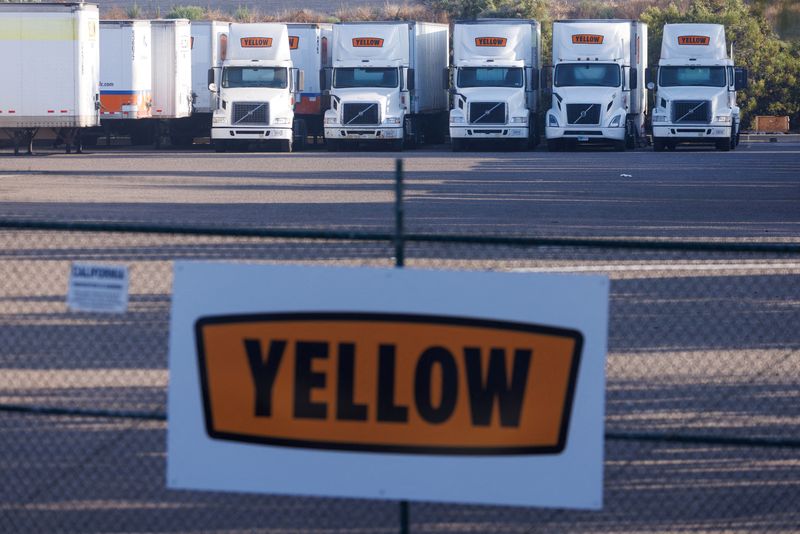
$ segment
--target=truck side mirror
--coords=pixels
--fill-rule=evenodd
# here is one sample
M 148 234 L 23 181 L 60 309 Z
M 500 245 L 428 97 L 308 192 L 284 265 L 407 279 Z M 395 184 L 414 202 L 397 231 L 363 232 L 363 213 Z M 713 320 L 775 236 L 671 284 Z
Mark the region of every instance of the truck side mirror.
M 541 73 L 540 78 L 541 89 L 546 93 L 552 93 L 553 75 L 553 66 L 544 66 Z
M 749 83 L 748 76 L 748 70 L 744 68 L 735 68 L 735 90 L 743 90 L 748 88 Z
M 652 91 L 655 90 L 656 87 L 654 82 L 650 81 L 651 82 L 648 82 L 646 86 L 648 90 Z
M 211 69 L 208 69 L 207 78 L 207 82 L 209 85 L 214 83 L 215 81 L 215 73 L 213 68 L 209 68 Z
M 645 71 L 645 79 L 646 87 L 650 88 L 650 84 L 655 82 L 654 81 L 653 74 L 653 69 L 648 67 Z
M 320 72 L 320 87 L 322 91 L 330 91 L 332 84 L 332 77 L 333 69 L 330 67 L 324 67 Z
M 406 90 L 411 91 L 415 91 L 415 70 L 409 67 L 406 71 Z
M 629 88 L 632 90 L 638 89 L 638 69 L 634 68 L 629 68 Z
M 450 87 L 450 72 L 449 68 L 445 68 L 443 71 L 443 89 L 448 90 Z
M 216 84 L 212 82 L 213 83 L 209 83 L 208 88 L 210 92 L 215 93 L 218 91 L 217 85 Z
M 299 70 L 297 73 L 297 79 L 298 77 L 296 91 L 300 92 L 304 91 L 305 81 L 305 75 L 304 70 Z
M 529 90 L 534 91 L 538 89 L 540 85 L 540 73 L 539 69 L 531 68 L 530 71 L 530 75 Z

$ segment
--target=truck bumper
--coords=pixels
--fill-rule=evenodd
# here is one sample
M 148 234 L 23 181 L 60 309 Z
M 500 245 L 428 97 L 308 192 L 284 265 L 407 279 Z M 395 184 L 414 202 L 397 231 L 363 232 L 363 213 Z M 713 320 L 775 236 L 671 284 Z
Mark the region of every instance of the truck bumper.
M 326 126 L 324 129 L 324 135 L 326 139 L 354 140 L 380 140 L 403 139 L 403 127 L 373 127 L 369 128 L 361 127 L 335 126 Z
M 211 136 L 212 140 L 233 140 L 252 141 L 269 140 L 273 139 L 280 140 L 292 139 L 293 134 L 291 128 L 259 127 L 234 127 L 230 126 L 218 127 L 214 126 L 211 131 Z
M 596 142 L 623 141 L 625 138 L 625 127 L 615 127 L 583 126 L 574 125 L 565 127 L 552 127 L 548 126 L 545 131 L 546 139 L 568 139 L 580 142 Z
M 529 135 L 529 130 L 527 126 L 515 126 L 500 125 L 489 127 L 450 126 L 450 137 L 461 139 L 473 139 L 477 140 L 484 139 L 527 139 Z
M 690 141 L 701 142 L 705 140 L 707 142 L 713 142 L 721 138 L 731 138 L 731 124 L 725 124 L 705 124 L 689 126 L 690 125 L 678 125 L 665 124 L 653 125 L 653 136 L 660 138 L 678 139 Z

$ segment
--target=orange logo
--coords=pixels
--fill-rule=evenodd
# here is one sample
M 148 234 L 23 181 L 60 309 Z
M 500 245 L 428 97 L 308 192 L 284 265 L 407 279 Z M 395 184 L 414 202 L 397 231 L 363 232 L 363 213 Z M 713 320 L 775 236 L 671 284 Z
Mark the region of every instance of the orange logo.
M 352 38 L 352 47 L 375 47 L 379 48 L 384 46 L 384 39 L 378 38 Z
M 507 39 L 498 37 L 482 37 L 475 39 L 475 43 L 476 47 L 507 47 Z
M 678 45 L 693 45 L 708 46 L 710 43 L 710 37 L 706 36 L 678 36 Z
M 300 40 L 299 36 L 291 36 L 290 35 L 289 40 L 290 49 L 295 50 L 299 48 L 299 40 Z
M 240 39 L 241 47 L 244 48 L 267 48 L 272 47 L 273 38 L 265 37 L 247 37 Z
M 602 44 L 604 41 L 604 35 L 584 34 L 573 34 L 572 37 L 572 44 Z
M 370 313 L 292 313 L 201 318 L 195 325 L 206 429 L 211 438 L 282 446 L 339 450 L 457 455 L 556 454 L 565 449 L 583 339 L 578 331 L 516 323 L 448 317 Z

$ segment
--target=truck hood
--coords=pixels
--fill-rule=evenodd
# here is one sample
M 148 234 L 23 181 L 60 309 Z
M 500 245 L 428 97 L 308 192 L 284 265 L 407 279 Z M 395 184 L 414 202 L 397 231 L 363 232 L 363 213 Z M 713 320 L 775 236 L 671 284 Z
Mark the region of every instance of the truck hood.
M 617 87 L 553 87 L 554 93 L 560 95 L 563 99 L 565 103 L 599 103 L 604 105 L 616 98 L 621 92 L 621 88 Z
M 679 101 L 711 101 L 711 116 L 727 114 L 731 108 L 728 91 L 727 87 L 659 87 L 657 98 L 658 98 L 659 107 L 662 99 L 668 102 Z
M 289 93 L 287 89 L 257 88 L 225 88 L 221 90 L 220 95 L 222 99 L 232 102 L 272 102 L 282 98 L 286 98 L 288 103 Z

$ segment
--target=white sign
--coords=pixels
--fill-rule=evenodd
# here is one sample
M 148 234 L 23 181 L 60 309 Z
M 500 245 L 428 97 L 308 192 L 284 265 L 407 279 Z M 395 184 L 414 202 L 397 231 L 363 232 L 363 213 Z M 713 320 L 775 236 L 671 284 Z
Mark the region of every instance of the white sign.
M 609 283 L 606 277 L 546 274 L 453 272 L 387 269 L 176 263 L 170 337 L 167 480 L 170 488 L 591 509 L 602 508 L 605 367 Z
M 128 302 L 129 278 L 127 266 L 117 266 L 81 263 L 73 263 L 71 267 L 67 300 L 68 307 L 74 311 L 116 313 L 123 313 L 127 310 Z

